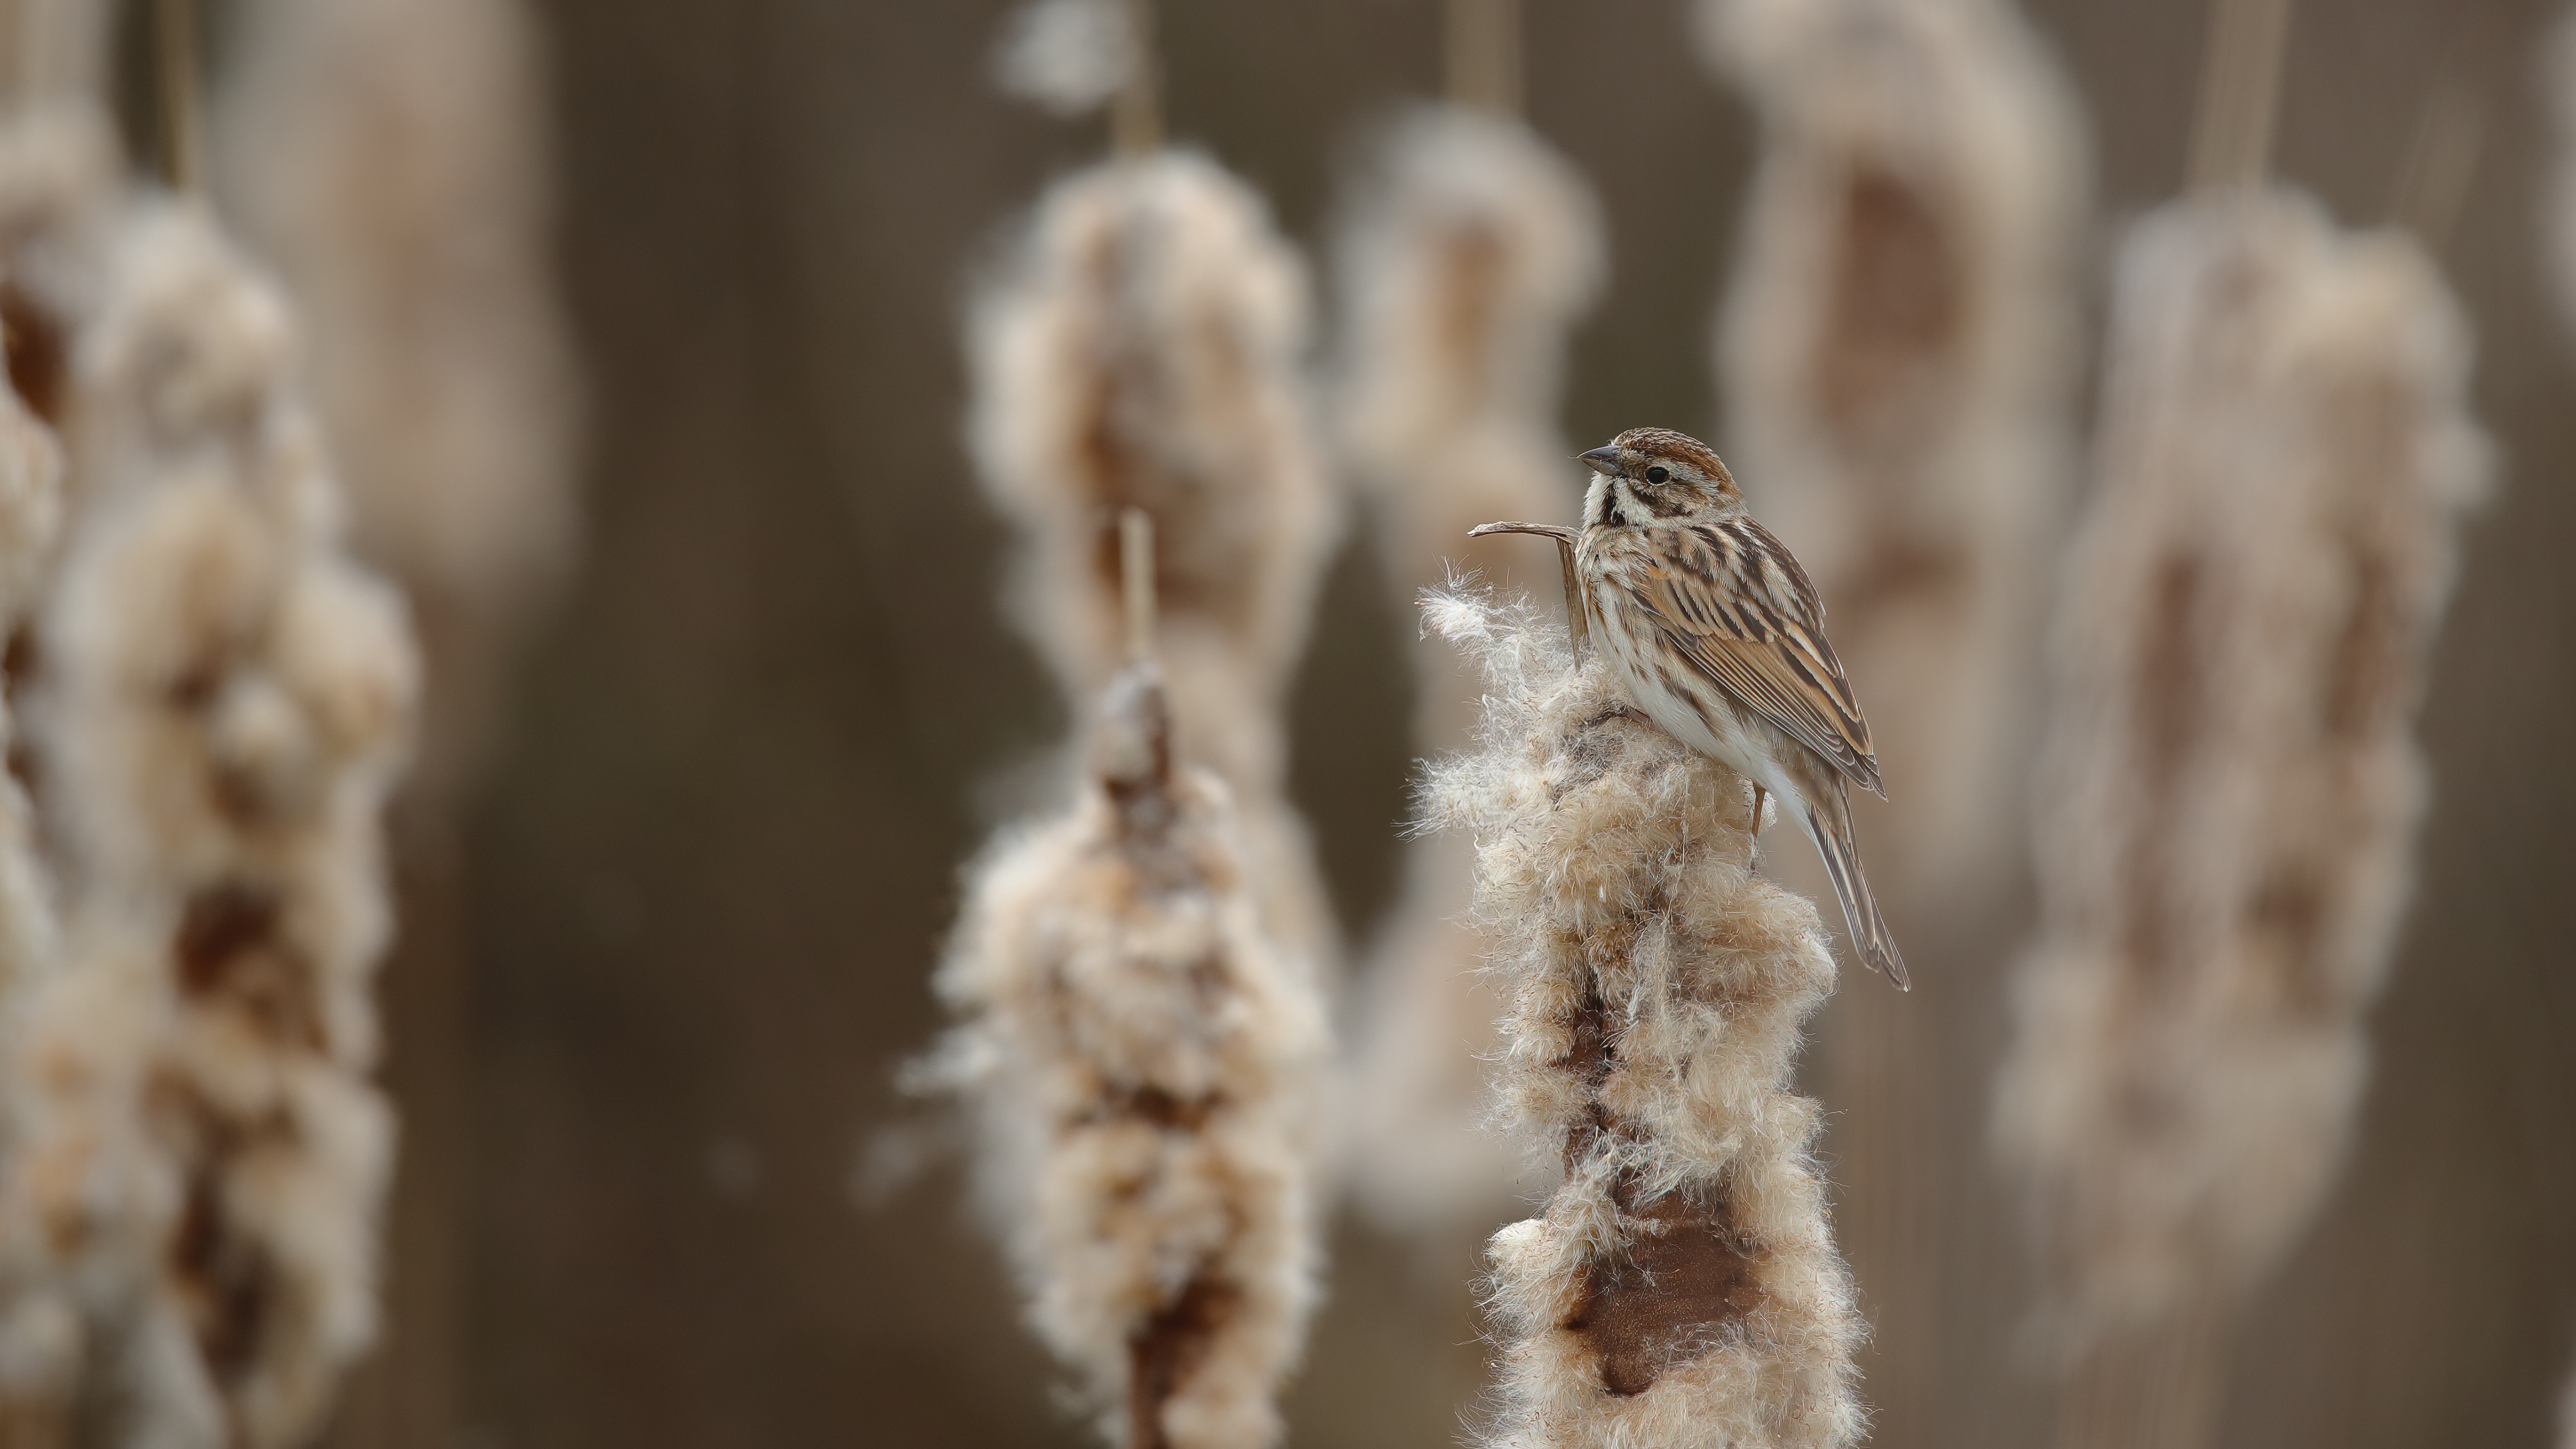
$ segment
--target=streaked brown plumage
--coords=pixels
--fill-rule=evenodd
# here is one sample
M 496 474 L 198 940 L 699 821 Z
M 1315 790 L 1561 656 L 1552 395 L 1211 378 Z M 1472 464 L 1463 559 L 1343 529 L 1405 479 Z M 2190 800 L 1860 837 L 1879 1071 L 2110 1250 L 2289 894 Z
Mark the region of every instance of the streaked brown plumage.
M 1594 469 L 1581 529 L 1522 523 L 1487 524 L 1474 532 L 1528 532 L 1556 538 L 1565 548 L 1585 602 L 1585 623 L 1638 709 L 1663 730 L 1742 773 L 1757 789 L 1788 799 L 1828 868 L 1860 959 L 1906 988 L 1908 975 L 1870 892 L 1853 838 L 1846 791 L 1849 783 L 1885 795 L 1865 719 L 1823 631 L 1823 607 L 1810 580 L 1783 544 L 1746 513 L 1741 492 L 1713 449 L 1677 431 L 1642 427 L 1582 456 Z

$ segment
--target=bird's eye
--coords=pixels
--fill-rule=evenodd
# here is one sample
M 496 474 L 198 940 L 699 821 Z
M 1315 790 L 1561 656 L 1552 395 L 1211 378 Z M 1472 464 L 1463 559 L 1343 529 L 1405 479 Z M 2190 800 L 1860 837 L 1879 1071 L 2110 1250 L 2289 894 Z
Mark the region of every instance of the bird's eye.
M 1671 477 L 1668 469 L 1659 465 L 1648 468 L 1645 474 L 1646 481 L 1652 484 L 1659 485 L 1667 483 Z

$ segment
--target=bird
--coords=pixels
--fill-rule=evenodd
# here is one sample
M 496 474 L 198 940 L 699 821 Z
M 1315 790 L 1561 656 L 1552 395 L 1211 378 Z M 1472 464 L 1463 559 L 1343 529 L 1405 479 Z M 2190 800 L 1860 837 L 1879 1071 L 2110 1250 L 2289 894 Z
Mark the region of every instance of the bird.
M 1470 537 L 1522 532 L 1555 538 L 1564 554 L 1578 646 L 1587 636 L 1605 656 L 1633 708 L 1684 744 L 1729 766 L 1752 784 L 1757 830 L 1766 794 L 1793 803 L 1796 819 L 1823 859 L 1860 960 L 1910 990 L 1906 968 L 1871 893 L 1854 838 L 1847 787 L 1886 795 L 1864 714 L 1823 630 L 1825 609 L 1812 582 L 1786 546 L 1748 513 L 1742 492 L 1715 450 L 1689 435 L 1663 428 L 1634 428 L 1578 458 L 1592 468 L 1580 528 L 1521 522 L 1488 523 Z

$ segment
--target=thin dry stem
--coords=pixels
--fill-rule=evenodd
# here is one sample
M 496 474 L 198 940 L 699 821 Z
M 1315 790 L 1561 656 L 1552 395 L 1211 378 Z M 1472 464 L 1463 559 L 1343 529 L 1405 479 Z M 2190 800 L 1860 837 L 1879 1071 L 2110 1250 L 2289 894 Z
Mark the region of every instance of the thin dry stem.
M 2260 183 L 2268 168 L 2278 107 L 2293 0 L 2218 0 L 2210 7 L 2189 170 L 2192 188 L 2203 191 L 2250 187 Z

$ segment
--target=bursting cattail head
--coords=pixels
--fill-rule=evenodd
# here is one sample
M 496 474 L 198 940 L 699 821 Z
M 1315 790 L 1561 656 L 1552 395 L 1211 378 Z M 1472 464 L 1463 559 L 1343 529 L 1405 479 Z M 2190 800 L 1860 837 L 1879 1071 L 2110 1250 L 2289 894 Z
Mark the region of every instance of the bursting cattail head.
M 405 757 L 418 674 L 401 598 L 338 551 L 338 498 L 295 386 L 293 337 L 282 305 L 191 205 L 135 199 L 122 208 L 94 311 L 77 337 L 67 408 L 76 511 L 40 617 L 42 671 L 29 722 L 65 888 L 63 960 L 14 1033 L 6 1217 L 40 1226 L 51 1258 L 8 1294 L 9 1334 L 33 1323 L 77 1324 L 59 1367 L 136 1415 L 138 1439 L 285 1449 L 313 1432 L 340 1373 L 374 1336 L 376 1223 L 392 1145 L 389 1113 L 366 1078 L 377 1046 L 368 977 L 389 930 L 378 835 L 382 805 Z
M 1604 659 L 1576 663 L 1560 632 L 1533 609 L 1454 593 L 1425 599 L 1430 627 L 1474 656 L 1488 678 L 1487 711 L 1477 750 L 1437 767 L 1424 790 L 1424 820 L 1472 832 L 1477 852 L 1476 917 L 1498 946 L 1493 968 L 1510 1003 L 1496 1070 L 1505 1117 L 1529 1150 L 1555 1158 L 1563 1175 L 1542 1216 L 1507 1227 L 1491 1241 L 1490 1307 L 1504 1338 L 1500 1416 L 1487 1442 L 1523 1449 L 1695 1444 L 1838 1447 L 1855 1443 L 1864 1425 L 1851 1357 L 1864 1331 L 1825 1214 L 1821 1175 L 1807 1153 L 1820 1113 L 1787 1089 L 1804 1022 L 1831 989 L 1835 974 L 1813 906 L 1752 874 L 1752 803 L 1743 779 L 1629 711 Z
M 1008 832 L 971 872 L 967 905 L 938 979 L 942 994 L 964 1019 L 933 1069 L 976 1108 L 982 1192 L 1026 1282 L 1035 1328 L 1078 1378 L 1084 1401 L 1111 1442 L 1185 1449 L 1239 1449 L 1273 1443 L 1280 1430 L 1272 1396 L 1295 1355 L 1311 1300 L 1315 1250 L 1309 1172 L 1324 1018 L 1311 976 L 1269 945 L 1255 917 L 1224 786 L 1206 771 L 1174 763 L 1168 709 L 1151 663 L 1124 670 L 1107 689 L 1087 743 L 1090 777 L 1071 815 Z
M 2391 962 L 2428 786 L 2412 732 L 2465 506 L 2482 492 L 2488 453 L 2467 409 L 2466 325 L 2429 259 L 2401 234 L 2341 232 L 2311 202 L 2278 192 L 2237 190 L 2175 204 L 2138 226 L 2119 261 L 2096 497 L 2071 555 L 2054 644 L 2056 698 L 2037 835 L 2043 930 L 2016 990 L 2017 1042 L 1998 1085 L 1997 1131 L 2006 1156 L 2030 1181 L 2060 1324 L 2075 1342 L 2243 1293 L 2305 1227 L 2334 1178 L 2367 1074 L 2365 1014 Z
M 1309 307 L 1302 268 L 1254 193 L 1201 156 L 1161 151 L 1103 165 L 1057 184 L 979 295 L 971 325 L 971 450 L 988 493 L 1018 526 L 1019 546 L 1010 592 L 1015 614 L 1074 699 L 1091 700 L 1128 659 L 1128 575 L 1121 556 L 1121 521 L 1132 509 L 1151 517 L 1155 641 L 1179 756 L 1213 769 L 1236 794 L 1268 928 L 1289 950 L 1329 952 L 1331 915 L 1298 822 L 1281 799 L 1287 766 L 1282 706 L 1334 527 L 1334 502 L 1312 438 L 1302 375 Z
M 1560 392 L 1565 332 L 1600 291 L 1605 252 L 1597 200 L 1571 166 L 1522 124 L 1448 106 L 1413 111 L 1392 127 L 1362 175 L 1339 240 L 1344 346 L 1337 394 L 1339 435 L 1363 482 L 1387 504 L 1409 592 L 1437 581 L 1466 528 L 1495 517 L 1552 517 L 1563 511 L 1572 481 L 1550 419 Z
M 1144 508 L 1157 522 L 1155 575 L 1163 652 L 1184 752 L 1225 768 L 1246 747 L 1200 715 L 1218 689 L 1270 709 L 1302 643 L 1320 556 L 1332 532 L 1330 497 L 1311 441 L 1299 370 L 1305 353 L 1308 300 L 1303 271 L 1253 193 L 1204 158 L 1179 152 L 1101 166 L 1057 185 L 977 304 L 971 349 L 977 379 L 970 441 L 986 488 L 1024 530 L 1016 593 L 1022 624 L 1074 692 L 1096 692 L 1125 653 L 1116 521 L 1123 507 Z

